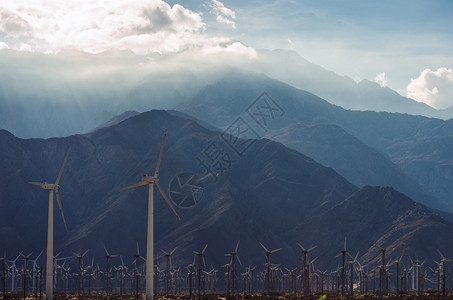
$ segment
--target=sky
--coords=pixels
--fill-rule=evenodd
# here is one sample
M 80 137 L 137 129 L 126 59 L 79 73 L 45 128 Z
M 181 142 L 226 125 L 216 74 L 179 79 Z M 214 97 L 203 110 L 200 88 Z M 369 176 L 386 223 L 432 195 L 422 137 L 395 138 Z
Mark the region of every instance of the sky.
M 292 49 L 311 62 L 357 81 L 368 79 L 393 89 L 401 94 L 426 103 L 438 109 L 446 108 L 453 105 L 453 37 L 453 1 L 411 0 L 391 1 L 315 0 L 256 0 L 244 1 L 222 0 L 187 1 L 139 0 L 85 0 L 73 1 L 45 0 L 5 0 L 0 3 L 0 49 L 51 54 L 69 53 L 73 50 L 95 53 L 112 50 L 130 50 L 138 55 L 195 52 L 201 55 L 218 54 L 241 55 L 246 59 L 253 59 L 255 49 Z

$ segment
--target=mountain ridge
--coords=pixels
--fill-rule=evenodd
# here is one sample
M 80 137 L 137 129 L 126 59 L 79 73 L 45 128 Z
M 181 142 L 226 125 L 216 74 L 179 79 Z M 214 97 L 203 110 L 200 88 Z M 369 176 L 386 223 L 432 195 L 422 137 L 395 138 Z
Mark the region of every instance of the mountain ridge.
M 145 171 L 152 172 L 158 155 L 164 129 L 169 129 L 160 172 L 160 184 L 166 188 L 177 173 L 186 172 L 207 176 L 197 159 L 212 142 L 220 146 L 224 141 L 219 133 L 204 128 L 195 122 L 163 111 L 150 111 L 132 117 L 109 127 L 99 129 L 95 133 L 52 139 L 20 139 L 5 131 L 0 131 L 0 143 L 12 151 L 3 151 L 0 166 L 0 191 L 5 197 L 0 198 L 0 221 L 1 239 L 9 238 L 8 252 L 45 246 L 46 206 L 47 194 L 28 185 L 27 181 L 42 177 L 51 181 L 56 176 L 67 149 L 71 146 L 72 150 L 61 181 L 61 198 L 70 230 L 67 236 L 57 215 L 55 219 L 55 244 L 57 251 L 69 252 L 90 249 L 90 254 L 102 259 L 105 245 L 113 253 L 134 254 L 137 240 L 144 250 L 146 222 L 146 205 L 147 189 L 143 188 L 120 192 L 121 188 L 137 181 Z M 376 220 L 376 215 L 364 218 L 348 213 L 347 204 L 362 199 L 360 191 L 367 190 L 373 202 L 379 208 L 383 197 L 379 191 L 386 188 L 357 188 L 330 168 L 326 168 L 307 156 L 268 139 L 253 140 L 244 155 L 232 157 L 237 161 L 215 181 L 212 175 L 206 178 L 202 201 L 190 208 L 177 208 L 183 220 L 178 222 L 159 194 L 155 194 L 155 248 L 170 249 L 179 246 L 173 261 L 181 266 L 192 261 L 192 251 L 209 244 L 206 256 L 210 264 L 218 266 L 224 263 L 224 253 L 241 239 L 241 261 L 256 265 L 265 261 L 255 254 L 262 251 L 258 241 L 269 247 L 283 247 L 282 254 L 275 259 L 285 265 L 299 264 L 300 256 L 296 242 L 319 244 L 317 252 L 320 256 L 319 265 L 325 267 L 335 267 L 337 262 L 330 259 L 336 248 L 342 247 L 340 224 L 351 225 L 355 219 L 368 221 Z M 403 215 L 415 202 L 395 191 L 389 194 L 388 201 L 403 199 L 401 207 L 392 207 L 387 217 L 374 225 L 379 227 L 366 247 L 360 245 L 360 237 L 368 232 L 366 228 L 351 227 L 347 234 L 352 248 L 371 251 L 376 239 L 387 246 L 406 233 L 402 229 L 395 235 L 386 235 L 387 229 L 392 227 L 396 216 Z M 421 204 L 418 204 L 429 218 L 424 230 L 441 230 L 440 235 L 446 238 L 453 238 L 453 224 L 438 219 Z M 413 249 L 420 247 L 419 231 L 413 231 L 404 246 Z M 436 240 L 432 246 L 451 251 L 450 245 Z M 414 252 L 432 257 L 436 255 L 436 251 Z M 417 219 L 409 218 L 409 225 L 416 229 Z M 360 259 L 367 262 L 367 255 Z M 5 143 L 8 138 L 13 145 Z M 376 232 L 384 232 L 381 237 Z M 344 221 L 334 222 L 336 218 Z M 369 215 L 374 211 L 366 210 Z

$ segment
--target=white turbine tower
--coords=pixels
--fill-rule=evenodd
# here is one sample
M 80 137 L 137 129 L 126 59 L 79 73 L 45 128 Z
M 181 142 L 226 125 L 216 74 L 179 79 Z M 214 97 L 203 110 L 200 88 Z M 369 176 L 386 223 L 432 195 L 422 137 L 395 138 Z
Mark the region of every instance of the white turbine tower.
M 159 191 L 176 216 L 180 219 L 180 218 L 172 204 L 166 195 L 164 191 L 158 182 L 158 176 L 159 168 L 162 158 L 163 151 L 166 137 L 166 131 L 165 129 L 163 140 L 160 151 L 155 172 L 153 177 L 147 174 L 144 174 L 141 181 L 135 184 L 129 186 L 120 190 L 120 191 L 134 188 L 145 185 L 149 185 L 148 202 L 148 215 L 147 238 L 147 245 L 146 268 L 146 300 L 152 300 L 154 295 L 153 286 L 153 263 L 154 257 L 153 248 L 154 244 L 153 237 L 153 222 L 154 218 L 153 201 L 153 187 L 155 183 Z
M 54 209 L 53 202 L 53 198 L 54 190 L 56 195 L 57 201 L 59 207 L 66 231 L 68 231 L 63 211 L 59 193 L 58 191 L 59 187 L 59 182 L 61 178 L 62 173 L 67 161 L 70 152 L 70 148 L 69 148 L 66 156 L 55 183 L 54 184 L 50 184 L 46 182 L 29 182 L 30 184 L 38 186 L 45 190 L 49 190 L 48 224 L 47 246 L 46 269 L 46 299 L 53 299 L 53 235 L 54 237 L 53 230 L 54 225 L 53 222 L 53 213 Z

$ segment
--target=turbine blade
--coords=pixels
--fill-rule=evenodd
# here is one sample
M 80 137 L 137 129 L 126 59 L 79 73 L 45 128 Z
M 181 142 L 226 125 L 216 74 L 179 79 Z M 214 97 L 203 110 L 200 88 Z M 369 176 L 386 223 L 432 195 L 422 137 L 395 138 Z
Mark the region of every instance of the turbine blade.
M 202 253 L 203 255 L 206 250 L 208 246 L 208 245 L 207 243 L 201 253 L 201 255 Z
M 83 257 L 88 253 L 89 249 L 88 249 L 82 254 L 82 258 Z
M 203 265 L 206 266 L 206 264 L 204 256 L 202 256 Z
M 306 251 L 306 249 L 298 242 L 297 241 L 298 246 L 304 251 Z
M 439 249 L 437 249 L 438 254 L 440 255 L 442 259 L 445 259 L 445 256 L 441 253 Z
M 59 205 L 59 208 L 64 224 L 66 230 L 68 233 L 68 230 L 64 214 L 61 201 L 60 196 L 57 188 L 55 191 L 58 207 Z
M 40 186 L 40 187 L 44 184 L 41 182 L 28 182 L 28 183 L 33 185 Z
M 105 249 L 106 256 L 110 256 L 110 255 L 105 245 L 104 246 L 104 251 Z
M 238 240 L 235 250 L 236 254 L 237 253 L 240 241 L 241 240 Z
M 279 249 L 275 249 L 270 252 L 273 253 L 274 253 L 279 251 L 283 249 L 284 248 L 277 248 Z
M 346 251 L 347 240 L 345 236 L 344 245 L 344 251 Z
M 401 261 L 404 255 L 405 249 L 403 249 L 402 253 L 398 261 L 398 262 L 402 262 Z
M 170 255 L 173 255 L 174 251 L 175 252 L 177 248 L 176 246 L 170 253 Z
M 140 182 L 133 184 L 124 188 L 120 189 L 120 191 L 122 191 L 130 189 L 141 186 L 148 184 L 148 182 L 144 181 L 140 181 Z
M 63 170 L 67 162 L 67 160 L 69 156 L 71 149 L 72 148 L 69 148 L 66 156 L 64 160 L 63 164 L 56 180 L 55 185 L 58 185 L 59 181 L 60 181 Z
M 239 257 L 240 256 L 236 256 L 237 259 L 240 265 L 242 266 L 242 263 Z
M 307 250 L 307 253 L 310 252 L 316 248 L 317 248 L 317 245 L 314 246 Z
M 44 248 L 40 253 L 35 260 L 36 262 L 42 254 L 44 250 Z M 5 249 L 5 251 L 6 251 L 6 250 Z
M 165 130 L 163 139 L 159 155 L 158 160 L 156 165 L 156 169 L 154 174 L 154 178 L 157 178 L 161 161 L 162 159 L 163 152 L 166 136 L 167 131 Z
M 271 252 L 260 242 L 259 242 L 262 247 L 265 251 L 266 252 Z
M 155 183 L 158 188 L 158 189 L 162 196 L 170 207 L 171 209 L 179 220 L 181 219 L 171 202 L 166 195 L 164 191 L 157 181 Z

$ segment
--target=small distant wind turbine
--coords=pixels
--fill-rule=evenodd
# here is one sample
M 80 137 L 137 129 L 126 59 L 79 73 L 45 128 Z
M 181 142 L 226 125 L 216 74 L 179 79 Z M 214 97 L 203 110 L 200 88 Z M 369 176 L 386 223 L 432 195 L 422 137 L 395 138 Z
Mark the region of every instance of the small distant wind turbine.
M 445 264 L 447 262 L 453 262 L 453 260 L 449 258 L 446 258 L 439 249 L 437 251 L 440 256 L 441 256 L 440 267 L 442 273 L 441 277 L 442 287 L 442 296 L 445 296 L 446 292 L 445 289 L 446 283 Z
M 165 281 L 165 288 L 166 294 L 168 297 L 169 293 L 169 289 L 170 277 L 171 261 L 171 257 L 176 250 L 177 248 L 176 246 L 172 251 L 168 252 L 165 251 L 161 249 L 166 259 Z
M 273 249 L 275 250 L 268 250 L 260 241 L 260 244 L 264 250 L 266 258 L 266 276 L 267 292 L 267 296 L 269 296 L 270 292 L 270 286 L 271 268 L 271 254 L 275 253 L 283 249 L 284 248 Z
M 106 247 L 107 246 L 104 246 L 106 262 L 105 265 L 105 277 L 106 281 L 105 285 L 106 287 L 106 291 L 107 295 L 108 295 L 111 289 L 111 274 L 109 264 L 110 258 L 119 256 L 117 255 L 113 255 L 109 253 Z
M 301 248 L 303 256 L 303 271 L 302 276 L 303 276 L 301 281 L 302 283 L 302 288 L 304 295 L 309 295 L 310 293 L 310 277 L 309 272 L 310 274 L 309 266 L 308 253 L 315 249 L 318 246 L 314 246 L 307 250 L 299 243 L 297 243 L 300 248 Z
M 195 265 L 195 258 L 197 258 L 197 263 L 198 261 L 197 268 L 198 288 L 198 298 L 201 299 L 201 283 L 202 269 L 202 265 L 206 266 L 205 257 L 204 259 L 204 254 L 208 246 L 207 243 L 206 245 L 201 252 L 194 251 L 194 258 L 193 265 Z
M 235 285 L 236 273 L 236 269 L 235 264 L 236 260 L 238 261 L 241 266 L 242 264 L 237 253 L 240 241 L 237 242 L 237 243 L 234 251 L 224 255 L 227 256 L 231 256 L 230 263 L 229 262 L 231 269 L 230 268 L 230 273 L 231 281 L 230 279 L 231 285 L 231 290 L 234 296 L 235 290 Z
M 83 279 L 82 277 L 84 269 L 83 268 L 83 259 L 86 254 L 87 254 L 89 250 L 87 250 L 82 254 L 72 252 L 78 261 L 78 295 L 81 295 L 81 293 L 83 290 Z
M 344 292 L 346 279 L 345 274 L 345 264 L 346 262 L 345 257 L 348 252 L 346 251 L 347 240 L 345 236 L 343 251 L 342 249 L 339 254 L 334 257 L 336 258 L 342 255 L 342 259 L 341 276 L 341 296 L 344 296 Z
M 66 164 L 71 149 L 69 148 L 66 156 L 57 178 L 54 184 L 50 184 L 46 182 L 28 182 L 33 185 L 39 186 L 43 189 L 49 191 L 48 223 L 47 246 L 46 269 L 46 299 L 53 299 L 53 230 L 54 226 L 53 221 L 53 196 L 55 191 L 57 201 L 66 231 L 68 230 L 64 215 L 60 197 L 58 190 L 59 190 L 59 182 L 61 178 L 63 170 Z
M 145 185 L 149 185 L 148 200 L 148 215 L 147 238 L 147 245 L 146 268 L 146 300 L 152 300 L 154 295 L 153 286 L 153 269 L 154 253 L 153 249 L 154 245 L 154 234 L 153 224 L 154 218 L 153 199 L 154 201 L 153 192 L 153 187 L 155 183 L 159 191 L 178 219 L 180 218 L 175 209 L 162 188 L 159 184 L 158 176 L 159 168 L 162 158 L 163 151 L 166 137 L 166 131 L 165 129 L 163 140 L 160 151 L 155 171 L 154 176 L 151 176 L 147 174 L 144 174 L 141 181 L 139 182 L 124 188 L 121 191 L 134 188 Z
M 402 258 L 404 254 L 404 250 L 403 252 L 399 258 L 400 259 L 395 260 L 394 263 L 396 267 L 395 284 L 396 291 L 396 295 L 398 298 L 400 291 L 400 285 L 399 287 L 400 277 L 399 275 L 400 271 L 400 265 Z

